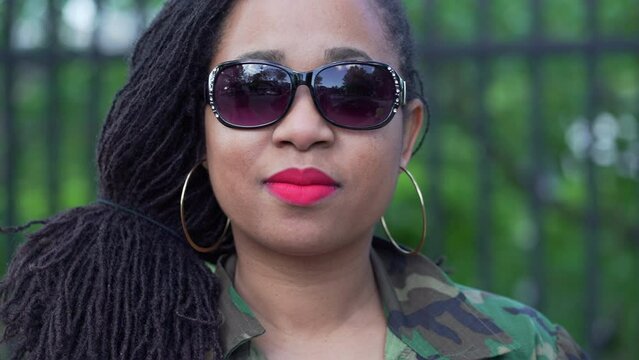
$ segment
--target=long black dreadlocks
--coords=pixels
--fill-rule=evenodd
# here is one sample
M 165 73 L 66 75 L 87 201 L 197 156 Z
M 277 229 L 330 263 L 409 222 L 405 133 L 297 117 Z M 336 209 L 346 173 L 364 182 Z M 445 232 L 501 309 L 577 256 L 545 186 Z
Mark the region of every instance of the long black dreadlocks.
M 196 254 L 180 237 L 179 197 L 185 174 L 205 155 L 203 86 L 208 75 L 210 60 L 221 35 L 221 26 L 231 6 L 230 0 L 169 0 L 137 43 L 130 61 L 130 71 L 127 83 L 117 94 L 102 130 L 97 151 L 100 196 L 119 206 L 97 203 L 73 209 L 45 220 L 42 228 L 30 235 L 16 253 L 0 286 L 0 320 L 5 326 L 3 341 L 10 343 L 14 359 L 189 359 L 220 358 L 219 330 L 220 318 L 217 312 L 218 283 L 202 259 L 214 261 L 214 257 Z M 190 180 L 186 199 L 189 229 L 196 239 L 219 239 L 226 219 L 214 198 L 207 174 L 201 171 Z M 410 88 L 419 88 L 412 62 L 412 44 L 406 17 L 399 1 L 375 0 L 390 40 L 401 56 L 400 72 L 406 74 Z M 120 210 L 118 206 L 134 209 L 164 226 Z M 31 223 L 21 227 L 0 229 L 4 233 L 23 231 Z
M 219 288 L 211 272 L 185 242 L 173 239 L 170 234 L 139 217 L 130 215 L 109 206 L 96 204 L 71 210 L 49 219 L 44 227 L 32 234 L 16 254 L 0 287 L 0 318 L 7 327 L 3 338 L 10 339 L 15 359 L 202 359 L 208 351 L 219 358 L 217 300 Z M 220 23 L 228 9 L 228 0 L 170 0 L 137 43 L 130 64 L 130 74 L 126 85 L 117 95 L 103 128 L 97 152 L 100 197 L 139 211 L 179 233 L 179 191 L 185 175 L 204 153 L 202 85 L 206 80 L 213 47 L 220 35 Z M 199 239 L 220 236 L 219 223 L 223 220 L 205 176 L 198 176 L 191 181 L 188 194 L 189 214 L 202 214 L 190 217 L 189 223 L 199 230 Z

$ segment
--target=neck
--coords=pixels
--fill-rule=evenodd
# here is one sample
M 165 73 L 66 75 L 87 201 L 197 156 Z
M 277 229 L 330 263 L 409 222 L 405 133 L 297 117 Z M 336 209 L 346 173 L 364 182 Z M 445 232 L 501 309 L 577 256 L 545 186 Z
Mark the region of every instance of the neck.
M 335 252 L 313 256 L 290 256 L 272 252 L 253 242 L 236 241 L 238 257 L 234 281 L 236 288 L 254 312 L 268 333 L 289 334 L 298 338 L 317 338 L 319 334 L 328 335 L 339 330 L 346 323 L 349 327 L 368 326 L 371 319 L 378 321 L 383 315 L 370 260 L 370 237 L 364 241 L 356 242 Z

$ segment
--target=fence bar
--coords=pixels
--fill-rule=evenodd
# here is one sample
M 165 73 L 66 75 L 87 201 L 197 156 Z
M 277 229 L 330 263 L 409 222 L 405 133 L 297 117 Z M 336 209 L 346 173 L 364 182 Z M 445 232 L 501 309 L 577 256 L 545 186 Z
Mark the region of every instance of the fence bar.
M 480 56 L 481 53 L 488 53 L 495 57 L 506 56 L 526 56 L 532 53 L 536 53 L 541 56 L 547 56 L 570 55 L 570 54 L 581 55 L 592 47 L 596 47 L 601 51 L 612 54 L 615 53 L 639 52 L 639 39 L 617 38 L 600 38 L 596 44 L 589 42 L 576 42 L 545 40 L 534 44 L 518 41 L 481 44 L 482 43 L 465 44 L 443 43 L 434 43 L 426 48 L 422 47 L 418 49 L 417 56 L 434 60 L 447 62 L 452 58 L 463 58 Z
M 86 153 L 89 157 L 86 161 L 86 179 L 89 179 L 89 188 L 91 197 L 97 196 L 97 180 L 96 175 L 97 171 L 96 156 L 97 158 L 96 150 L 97 138 L 101 121 L 101 115 L 99 110 L 100 104 L 100 100 L 103 95 L 102 87 L 103 79 L 103 69 L 104 63 L 102 54 L 99 45 L 99 41 L 102 23 L 103 0 L 93 0 L 96 7 L 96 15 L 92 31 L 89 52 L 90 73 L 89 94 L 87 101 L 87 110 L 86 133 L 87 139 L 91 139 L 87 144 L 87 149 Z
M 597 333 L 598 310 L 599 279 L 599 238 L 598 188 L 596 170 L 593 160 L 589 155 L 586 159 L 586 173 L 588 198 L 585 219 L 585 240 L 586 256 L 585 261 L 586 287 L 585 320 L 587 344 L 587 349 L 594 360 L 598 358 L 601 341 Z M 585 54 L 586 60 L 588 96 L 586 104 L 586 117 L 589 122 L 589 127 L 592 132 L 598 104 L 599 94 L 597 75 L 598 54 L 596 46 L 598 42 L 597 0 L 586 0 L 587 16 L 587 27 L 589 31 L 589 39 L 592 45 Z M 593 141 L 591 141 L 588 150 L 588 154 L 592 154 Z
M 639 39 L 609 37 L 599 39 L 597 45 L 589 42 L 578 42 L 543 40 L 536 44 L 518 41 L 481 44 L 458 44 L 438 41 L 430 43 L 426 46 L 417 46 L 415 57 L 435 62 L 448 62 L 452 59 L 474 58 L 479 56 L 483 53 L 489 53 L 492 57 L 510 56 L 526 56 L 536 52 L 539 56 L 582 55 L 589 47 L 596 46 L 598 50 L 609 54 L 622 53 L 639 53 Z M 40 49 L 19 50 L 12 55 L 16 60 L 25 63 L 46 63 L 46 52 Z M 65 49 L 64 53 L 59 54 L 60 60 L 79 59 L 88 59 L 89 56 L 86 51 Z M 111 54 L 103 56 L 107 59 L 121 60 L 123 54 Z M 0 49 L 0 63 L 7 56 L 4 49 Z
M 46 162 L 48 209 L 48 214 L 54 214 L 60 209 L 60 190 L 59 181 L 60 175 L 59 158 L 60 138 L 59 134 L 60 124 L 60 100 L 59 91 L 60 87 L 59 76 L 59 61 L 58 57 L 59 51 L 58 35 L 59 23 L 58 1 L 54 0 L 47 0 L 47 7 L 46 11 L 47 19 L 46 23 L 47 37 L 46 57 L 47 87 L 47 98 L 46 113 L 44 114 L 47 132 L 46 137 L 47 152 L 45 156 Z
M 135 7 L 138 18 L 139 23 L 138 24 L 138 32 L 142 32 L 146 27 L 147 23 L 147 0 L 135 0 Z
M 634 239 L 635 251 L 635 259 L 639 259 L 639 224 L 635 224 L 634 229 L 630 234 L 631 239 Z M 639 333 L 639 312 L 636 312 L 635 328 Z M 639 278 L 639 260 L 635 261 L 636 265 L 636 270 L 637 278 Z M 639 204 L 639 184 L 634 188 L 637 190 L 636 195 L 636 200 Z M 639 353 L 639 344 L 636 343 L 633 345 L 635 350 L 634 353 Z M 636 104 L 639 104 L 639 95 L 636 100 Z M 639 159 L 636 159 L 637 165 L 639 165 Z M 639 113 L 639 107 L 635 110 Z M 639 175 L 639 168 L 636 173 Z M 639 178 L 635 180 L 639 183 Z
M 475 118 L 475 126 L 477 137 L 479 182 L 478 187 L 477 218 L 477 234 L 476 243 L 478 254 L 477 266 L 481 287 L 488 290 L 492 289 L 492 274 L 493 254 L 491 237 L 492 223 L 492 203 L 491 160 L 488 154 L 488 149 L 490 145 L 490 120 L 486 110 L 485 99 L 486 90 L 488 86 L 489 69 L 488 58 L 485 52 L 481 52 L 477 58 L 477 98 L 477 114 Z M 489 0 L 478 0 L 477 23 L 478 43 L 484 46 L 489 42 L 488 31 L 490 4 Z
M 542 311 L 545 306 L 545 245 L 544 241 L 542 200 L 545 189 L 544 182 L 545 173 L 544 164 L 546 155 L 544 149 L 544 123 L 541 108 L 541 64 L 542 60 L 536 52 L 527 58 L 531 74 L 531 80 L 530 115 L 529 119 L 531 136 L 529 145 L 530 151 L 529 183 L 528 204 L 533 224 L 531 239 L 533 245 L 531 263 L 529 264 L 533 278 L 534 289 L 533 298 L 529 300 L 532 305 Z M 532 16 L 532 24 L 530 41 L 535 44 L 543 37 L 541 24 L 542 12 L 541 2 L 537 0 L 531 0 L 530 4 Z
M 18 137 L 16 136 L 15 121 L 15 78 L 16 70 L 12 41 L 13 25 L 15 6 L 14 0 L 5 0 L 4 5 L 3 30 L 5 47 L 4 52 L 8 55 L 3 58 L 3 70 L 4 74 L 3 89 L 4 105 L 2 126 L 3 130 L 0 139 L 5 143 L 3 165 L 2 173 L 5 175 L 3 180 L 5 197 L 6 214 L 3 223 L 8 226 L 16 224 L 16 184 L 15 180 L 16 168 L 16 155 L 18 152 Z M 6 259 L 11 258 L 16 246 L 16 237 L 11 234 L 7 236 L 6 255 Z
M 428 228 L 428 255 L 434 259 L 438 259 L 444 255 L 445 251 L 444 247 L 445 241 L 443 228 L 444 224 L 443 213 L 441 210 L 441 193 L 438 185 L 443 183 L 441 174 L 442 162 L 442 150 L 441 135 L 438 130 L 439 118 L 435 115 L 435 119 L 428 119 L 431 123 L 431 128 L 425 140 L 425 147 L 427 151 L 427 172 L 429 187 L 427 205 L 429 223 L 435 225 Z M 436 14 L 437 0 L 427 0 L 425 4 L 424 22 L 426 27 L 426 32 L 425 45 L 436 42 Z M 435 88 L 436 74 L 438 74 L 438 63 L 429 61 L 426 67 L 423 75 L 424 83 L 424 91 L 427 98 Z M 436 99 L 428 99 L 432 114 L 437 114 L 438 102 Z

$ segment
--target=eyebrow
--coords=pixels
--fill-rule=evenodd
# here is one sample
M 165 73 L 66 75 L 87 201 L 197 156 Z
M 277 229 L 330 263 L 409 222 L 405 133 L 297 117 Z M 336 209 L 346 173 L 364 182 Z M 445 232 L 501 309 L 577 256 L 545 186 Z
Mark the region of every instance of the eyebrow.
M 361 50 L 355 48 L 347 47 L 338 47 L 326 50 L 324 56 L 327 61 L 337 61 L 358 59 L 371 60 L 371 57 L 365 52 Z
M 260 50 L 258 51 L 254 51 L 245 53 L 239 56 L 238 60 L 247 60 L 254 59 L 265 60 L 273 62 L 282 63 L 285 57 L 283 52 L 279 50 Z
M 371 57 L 365 52 L 361 50 L 349 47 L 338 47 L 334 48 L 328 49 L 324 52 L 324 57 L 327 62 L 331 62 L 358 59 L 371 60 Z M 285 58 L 284 52 L 280 50 L 259 50 L 245 53 L 239 56 L 237 60 L 247 60 L 256 59 L 270 61 L 278 63 L 282 63 Z

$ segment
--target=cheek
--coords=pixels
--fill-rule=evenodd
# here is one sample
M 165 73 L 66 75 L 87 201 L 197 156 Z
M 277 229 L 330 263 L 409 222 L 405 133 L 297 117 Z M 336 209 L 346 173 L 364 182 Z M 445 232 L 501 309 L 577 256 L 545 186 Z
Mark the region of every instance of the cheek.
M 388 171 L 388 175 L 397 173 L 400 167 L 403 144 L 403 123 L 398 119 L 394 119 L 392 122 L 382 129 L 383 131 L 375 135 L 373 143 L 370 148 L 372 153 L 378 164 L 378 166 L 383 167 L 382 171 Z
M 381 215 L 393 196 L 401 162 L 401 152 L 402 148 L 401 143 L 401 123 L 400 126 L 386 129 L 387 131 L 371 136 L 370 140 L 364 145 L 359 147 L 364 151 L 357 152 L 357 156 L 351 159 L 352 173 L 354 177 L 352 180 L 354 184 L 360 184 L 362 190 L 357 193 L 360 195 L 362 203 L 367 203 L 371 206 L 370 210 Z
M 219 123 L 213 116 L 207 116 L 206 123 L 206 146 L 208 170 L 212 187 L 217 199 L 223 209 L 230 201 L 231 194 L 240 194 L 246 184 L 252 180 L 243 178 L 252 173 L 251 169 L 255 164 L 257 155 L 261 146 L 257 132 L 240 131 L 228 128 Z

